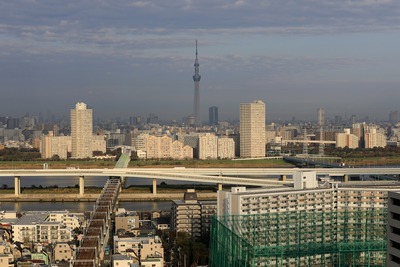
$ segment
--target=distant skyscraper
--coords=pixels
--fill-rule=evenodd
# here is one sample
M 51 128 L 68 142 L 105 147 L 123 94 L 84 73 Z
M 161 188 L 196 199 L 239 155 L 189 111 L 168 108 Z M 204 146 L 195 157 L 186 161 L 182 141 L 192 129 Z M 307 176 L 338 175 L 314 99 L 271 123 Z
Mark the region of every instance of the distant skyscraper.
M 20 123 L 18 118 L 8 118 L 7 121 L 7 129 L 14 129 L 19 128 L 19 123 Z
M 350 120 L 351 121 L 349 121 L 351 125 L 356 123 L 356 115 L 351 115 Z
M 200 103 L 199 94 L 199 84 L 201 77 L 199 74 L 198 52 L 197 49 L 197 39 L 196 42 L 196 56 L 194 65 L 195 69 L 194 76 L 193 74 L 194 86 L 194 113 L 193 111 L 194 121 L 195 125 L 199 125 L 199 107 Z
M 396 109 L 396 111 L 391 111 L 389 115 L 389 121 L 394 124 L 398 123 L 399 121 L 399 113 Z
M 83 158 L 92 157 L 92 150 L 93 128 L 93 116 L 92 109 L 87 109 L 87 105 L 81 101 L 76 104 L 76 108 L 71 110 L 71 127 L 72 149 L 72 158 Z
M 266 120 L 265 109 L 265 104 L 261 100 L 257 100 L 252 103 L 241 103 L 240 106 L 240 156 L 246 158 L 250 158 L 265 157 L 265 124 Z
M 157 115 L 153 113 L 150 113 L 149 117 L 147 119 L 147 123 L 150 124 L 157 124 L 159 123 L 159 119 Z
M 218 107 L 214 106 L 213 106 L 209 108 L 209 125 L 218 125 Z

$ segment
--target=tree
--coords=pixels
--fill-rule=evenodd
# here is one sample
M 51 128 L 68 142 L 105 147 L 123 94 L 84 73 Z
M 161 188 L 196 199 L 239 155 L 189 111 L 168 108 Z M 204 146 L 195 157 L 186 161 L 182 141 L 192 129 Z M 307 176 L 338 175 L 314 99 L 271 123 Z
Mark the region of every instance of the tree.
M 54 154 L 51 158 L 52 161 L 59 161 L 60 160 L 60 156 L 56 154 Z

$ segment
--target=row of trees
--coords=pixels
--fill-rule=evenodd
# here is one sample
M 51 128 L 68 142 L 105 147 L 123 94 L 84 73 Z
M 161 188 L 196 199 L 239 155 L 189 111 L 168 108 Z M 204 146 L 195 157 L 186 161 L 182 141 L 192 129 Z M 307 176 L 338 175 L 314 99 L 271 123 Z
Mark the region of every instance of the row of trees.
M 161 237 L 165 253 L 165 258 L 166 262 L 171 262 L 172 266 L 183 266 L 186 262 L 186 266 L 190 266 L 207 265 L 209 253 L 208 246 L 209 237 L 201 239 L 201 241 L 193 239 L 189 234 L 184 232 L 166 231 L 157 231 L 157 235 Z
M 36 149 L 31 149 L 23 148 L 17 149 L 19 148 L 5 148 L 0 150 L 0 161 L 33 161 L 40 160 L 41 156 L 40 152 Z
M 400 156 L 400 147 L 390 147 L 386 146 L 388 147 L 377 147 L 368 149 L 362 148 L 351 149 L 347 147 L 343 148 L 336 148 L 326 147 L 325 150 L 325 154 L 328 155 L 336 156 L 344 158 L 357 158 L 380 157 L 396 157 Z

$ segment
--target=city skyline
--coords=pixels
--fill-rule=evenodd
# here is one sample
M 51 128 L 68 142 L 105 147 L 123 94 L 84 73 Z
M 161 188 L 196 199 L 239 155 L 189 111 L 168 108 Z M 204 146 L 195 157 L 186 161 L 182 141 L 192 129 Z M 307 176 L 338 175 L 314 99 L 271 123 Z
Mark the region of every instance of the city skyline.
M 399 3 L 391 0 L 329 1 L 237 1 L 175 1 L 168 3 L 158 0 L 147 1 L 124 1 L 118 2 L 70 1 L 66 3 L 54 3 L 50 1 L 13 1 L 0 4 L 0 92 L 3 99 L 0 114 L 11 116 L 21 116 L 27 112 L 32 114 L 45 113 L 50 110 L 57 116 L 67 116 L 66 112 L 72 103 L 83 101 L 96 108 L 96 116 L 104 118 L 127 117 L 138 114 L 163 114 L 162 120 L 180 120 L 193 112 L 193 42 L 198 38 L 201 49 L 202 79 L 200 108 L 202 121 L 206 121 L 208 106 L 218 106 L 220 120 L 239 118 L 239 103 L 262 99 L 268 106 L 269 120 L 289 120 L 294 115 L 300 119 L 315 119 L 315 109 L 323 106 L 328 116 L 336 114 L 350 117 L 353 113 L 359 118 L 368 116 L 372 119 L 387 119 L 390 111 L 399 109 L 397 102 L 400 80 L 397 69 L 400 56 L 397 52 L 399 40 Z

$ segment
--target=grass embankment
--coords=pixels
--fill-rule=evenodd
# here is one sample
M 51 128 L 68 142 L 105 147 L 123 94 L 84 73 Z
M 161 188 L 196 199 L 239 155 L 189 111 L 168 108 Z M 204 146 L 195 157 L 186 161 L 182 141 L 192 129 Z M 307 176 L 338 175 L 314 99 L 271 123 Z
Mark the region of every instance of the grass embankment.
M 375 157 L 361 158 L 357 157 L 353 158 L 343 158 L 343 162 L 348 166 L 363 167 L 361 166 L 371 167 L 376 166 L 395 165 L 399 165 L 400 167 L 400 157 L 394 157 L 396 156 L 392 157 Z
M 57 169 L 64 169 L 69 167 L 74 168 L 80 168 L 84 169 L 93 168 L 113 168 L 117 162 L 113 161 L 94 161 L 68 160 L 63 161 L 7 161 L 0 161 L 0 169 L 43 169 L 43 165 L 46 163 L 48 164 L 48 168 Z
M 292 167 L 292 165 L 282 160 L 274 159 L 253 159 L 251 160 L 180 160 L 150 161 L 152 160 L 144 161 L 131 161 L 128 167 L 147 167 L 151 168 L 174 167 L 200 168 L 269 168 L 288 167 Z
M 176 167 L 199 168 L 270 168 L 289 167 L 293 167 L 292 165 L 281 160 L 271 159 L 255 159 L 253 160 L 159 160 L 137 161 L 131 161 L 128 167 L 133 168 L 143 167 L 144 168 L 164 168 Z M 48 163 L 48 168 L 55 169 L 64 169 L 69 167 L 74 168 L 86 169 L 101 168 L 113 168 L 117 162 L 113 161 L 87 160 L 89 161 L 75 160 L 67 160 L 63 161 L 12 161 L 14 162 L 6 161 L 0 161 L 0 169 L 43 169 L 43 164 Z
M 48 188 L 49 187 L 43 188 L 38 187 L 34 188 L 21 188 L 21 193 L 26 194 L 46 194 L 50 195 L 69 194 L 79 194 L 79 188 L 72 187 L 68 187 Z M 91 187 L 85 187 L 85 193 L 92 194 L 96 194 L 101 192 L 101 188 Z M 14 188 L 8 188 L 6 189 L 0 189 L 0 194 L 14 194 Z
M 136 161 L 130 161 L 128 168 L 168 168 L 175 167 L 198 168 L 289 168 L 294 166 L 282 160 L 274 159 L 255 159 L 251 160 L 158 160 Z M 42 169 L 44 163 L 47 163 L 49 168 L 54 169 L 77 168 L 83 169 L 106 168 L 114 168 L 117 161 L 110 161 L 90 160 L 86 161 L 80 160 L 63 160 L 61 161 L 0 161 L 0 169 Z M 348 166 L 371 166 L 400 165 L 400 156 L 393 156 L 389 157 L 353 157 L 343 158 L 343 162 Z

